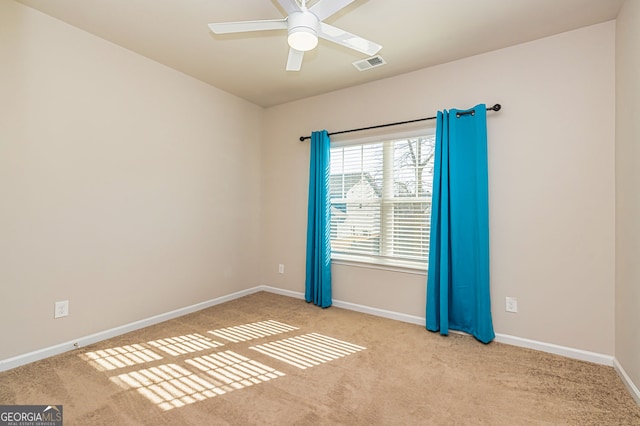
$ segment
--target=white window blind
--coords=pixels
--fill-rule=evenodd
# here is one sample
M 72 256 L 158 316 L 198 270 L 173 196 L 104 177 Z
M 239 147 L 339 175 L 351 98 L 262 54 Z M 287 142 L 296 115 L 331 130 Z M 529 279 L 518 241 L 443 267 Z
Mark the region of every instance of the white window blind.
M 333 256 L 337 258 L 344 256 L 374 263 L 406 265 L 411 264 L 425 268 L 428 259 L 430 219 L 434 153 L 434 134 L 418 137 L 350 145 L 331 148 L 330 190 L 331 194 L 331 244 Z

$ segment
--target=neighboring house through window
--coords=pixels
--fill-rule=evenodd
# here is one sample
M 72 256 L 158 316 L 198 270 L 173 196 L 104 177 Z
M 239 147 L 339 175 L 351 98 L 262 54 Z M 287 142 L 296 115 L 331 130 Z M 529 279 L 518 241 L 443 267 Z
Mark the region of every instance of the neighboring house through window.
M 430 216 L 435 137 L 432 130 L 415 136 L 407 137 L 398 136 L 382 139 L 332 144 L 330 181 L 331 201 L 331 242 L 333 259 L 350 260 L 386 265 L 407 266 L 426 270 L 428 257 Z

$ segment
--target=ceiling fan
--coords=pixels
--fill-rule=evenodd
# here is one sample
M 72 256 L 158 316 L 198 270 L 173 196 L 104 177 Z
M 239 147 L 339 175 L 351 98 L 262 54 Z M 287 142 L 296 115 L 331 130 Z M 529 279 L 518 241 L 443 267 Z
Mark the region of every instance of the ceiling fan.
M 286 67 L 286 71 L 300 71 L 304 53 L 317 47 L 319 37 L 371 56 L 375 55 L 383 46 L 323 22 L 322 21 L 352 3 L 355 0 L 320 0 L 308 9 L 306 6 L 307 0 L 301 0 L 301 5 L 295 0 L 277 0 L 288 14 L 286 18 L 274 20 L 243 21 L 237 22 L 213 23 L 209 24 L 209 28 L 213 33 L 218 34 L 285 29 L 288 33 L 288 43 L 290 47 Z

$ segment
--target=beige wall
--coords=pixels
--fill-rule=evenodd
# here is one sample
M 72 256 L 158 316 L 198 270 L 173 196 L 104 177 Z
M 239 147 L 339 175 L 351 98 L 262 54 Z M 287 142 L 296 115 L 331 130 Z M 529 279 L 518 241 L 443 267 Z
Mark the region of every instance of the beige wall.
M 617 21 L 616 44 L 616 348 L 615 353 L 618 360 L 637 387 L 640 387 L 640 189 L 640 80 L 640 0 L 627 0 L 620 11 Z
M 0 337 L 0 360 L 255 286 L 259 279 L 257 270 L 246 265 L 258 264 L 260 169 L 260 134 L 262 109 L 14 2 L 0 0 Z M 56 300 L 70 300 L 70 317 L 53 320 L 53 310 Z
M 444 108 L 467 108 L 479 103 L 502 103 L 504 109 L 498 113 L 488 113 L 492 297 L 494 321 L 496 332 L 610 355 L 614 355 L 614 259 L 615 215 L 614 210 L 615 22 L 609 22 L 505 49 L 269 109 L 264 114 L 263 181 L 263 283 L 287 290 L 303 292 L 309 145 L 298 141 L 298 137 L 323 128 L 333 131 L 429 116 Z M 425 276 L 333 265 L 333 298 L 348 302 L 424 317 Z M 519 314 L 505 313 L 505 295 L 518 298 Z M 276 272 L 279 262 L 286 265 L 284 276 Z

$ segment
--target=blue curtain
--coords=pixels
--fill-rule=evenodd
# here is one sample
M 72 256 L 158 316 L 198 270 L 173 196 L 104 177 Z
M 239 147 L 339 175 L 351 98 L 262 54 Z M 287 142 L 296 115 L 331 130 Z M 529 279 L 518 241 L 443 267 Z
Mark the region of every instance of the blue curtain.
M 439 111 L 437 115 L 436 142 L 432 203 L 429 263 L 427 286 L 426 329 L 446 335 L 450 329 L 469 333 L 485 344 L 495 338 L 492 323 L 490 301 L 488 191 L 486 107 L 483 103 L 470 110 Z
M 310 159 L 310 167 L 308 211 L 305 294 L 305 300 L 323 308 L 330 307 L 332 303 L 331 282 L 330 217 L 330 189 L 329 185 L 330 167 L 330 141 L 327 130 L 312 132 L 310 148 L 311 152 Z

